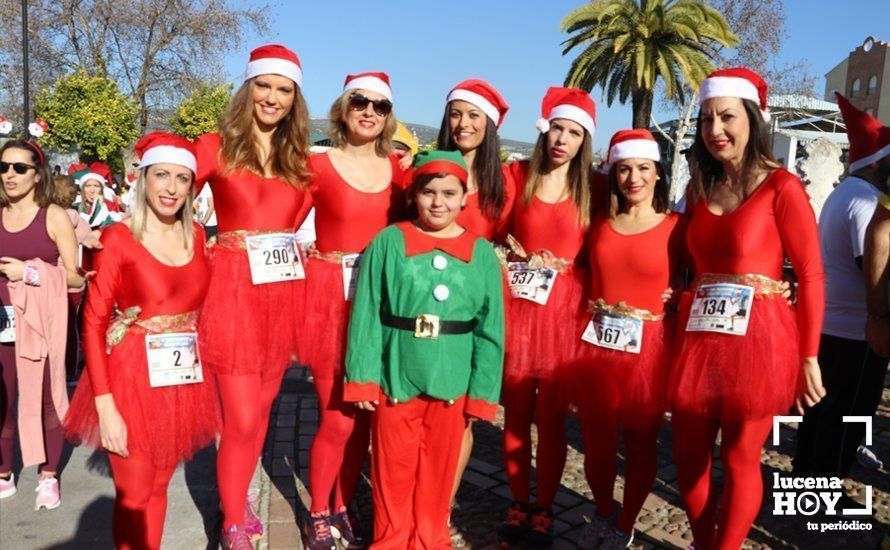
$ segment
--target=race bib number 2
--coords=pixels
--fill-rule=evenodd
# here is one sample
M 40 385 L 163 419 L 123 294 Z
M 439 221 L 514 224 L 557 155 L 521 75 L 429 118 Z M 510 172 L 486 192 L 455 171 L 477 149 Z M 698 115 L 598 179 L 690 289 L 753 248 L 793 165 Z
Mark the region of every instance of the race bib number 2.
M 305 271 L 299 255 L 294 233 L 275 233 L 251 236 L 245 239 L 250 267 L 252 281 L 255 285 L 301 279 L 305 279 Z
M 0 312 L 0 343 L 11 343 L 15 341 L 15 325 L 14 308 L 11 306 L 3 306 Z
M 749 286 L 733 284 L 709 284 L 701 285 L 696 289 L 686 329 L 689 332 L 703 331 L 745 336 L 747 329 L 754 298 L 754 288 Z
M 582 335 L 583 340 L 600 347 L 630 353 L 639 354 L 642 346 L 643 326 L 643 320 L 639 318 L 597 311 L 591 319 Z
M 199 361 L 197 351 L 197 333 L 170 333 L 168 334 L 152 334 L 146 335 L 146 348 L 150 383 L 150 387 L 162 387 L 175 385 L 190 384 L 203 382 L 202 368 Z
M 541 305 L 546 305 L 553 287 L 557 273 L 554 269 L 544 267 L 533 269 L 525 262 L 508 262 L 507 281 L 513 298 L 520 298 L 532 301 Z

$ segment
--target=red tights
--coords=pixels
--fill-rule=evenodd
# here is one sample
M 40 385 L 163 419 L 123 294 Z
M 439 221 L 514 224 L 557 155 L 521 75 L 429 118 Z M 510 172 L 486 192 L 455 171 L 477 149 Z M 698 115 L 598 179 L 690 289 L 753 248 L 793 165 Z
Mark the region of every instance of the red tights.
M 312 500 L 310 511 L 314 513 L 329 509 L 329 504 L 335 512 L 349 505 L 360 477 L 361 469 L 368 452 L 370 437 L 370 414 L 360 411 L 351 404 L 342 402 L 343 386 L 342 377 L 315 377 L 314 381 L 319 403 L 319 426 L 310 449 L 309 481 Z
M 675 413 L 673 417 L 674 451 L 679 486 L 693 531 L 695 543 L 704 550 L 721 549 L 736 550 L 741 547 L 760 509 L 763 491 L 761 468 L 761 453 L 763 445 L 771 430 L 773 417 L 735 422 L 724 422 L 695 415 Z M 711 476 L 713 449 L 719 429 L 722 433 L 721 460 L 724 470 L 724 484 L 718 520 L 717 515 L 717 492 Z
M 536 460 L 537 482 L 536 505 L 549 510 L 559 487 L 567 456 L 566 421 L 568 402 L 561 394 L 557 385 L 543 380 L 527 379 L 518 381 L 504 381 L 503 397 L 505 410 L 504 447 L 505 463 L 512 495 L 516 501 L 525 504 L 530 504 L 531 446 L 531 425 L 533 420 L 537 427 L 537 451 Z
M 176 467 L 158 468 L 146 457 L 132 455 L 127 458 L 108 452 L 116 493 L 113 515 L 113 537 L 117 550 L 151 550 L 160 548 L 166 514 L 168 485 Z
M 217 476 L 221 503 L 224 517 L 223 528 L 227 529 L 234 525 L 242 525 L 247 492 L 265 441 L 272 404 L 279 391 L 283 373 L 265 376 L 260 374 L 242 375 L 217 375 L 217 381 L 222 404 L 223 424 L 217 459 Z

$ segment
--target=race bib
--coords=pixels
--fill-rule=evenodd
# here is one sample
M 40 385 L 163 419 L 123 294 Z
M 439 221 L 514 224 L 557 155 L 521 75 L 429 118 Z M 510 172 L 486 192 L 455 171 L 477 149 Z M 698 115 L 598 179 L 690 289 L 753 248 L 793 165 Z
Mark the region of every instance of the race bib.
M 629 353 L 639 354 L 642 346 L 643 326 L 643 320 L 635 317 L 609 313 L 601 311 L 596 311 L 591 319 L 582 335 L 583 340 L 601 347 Z
M 344 293 L 346 302 L 354 299 L 360 265 L 361 254 L 356 253 L 343 256 L 341 261 Z
M 699 286 L 696 290 L 686 330 L 687 332 L 703 331 L 737 335 L 745 335 L 747 330 L 755 291 L 753 287 L 734 284 L 707 284 Z
M 507 281 L 513 298 L 522 298 L 543 305 L 547 303 L 558 272 L 550 268 L 543 267 L 534 269 L 526 262 L 508 262 Z
M 197 333 L 184 333 L 154 334 L 145 335 L 150 384 L 152 388 L 203 382 L 202 368 L 197 355 Z
M 15 341 L 15 325 L 14 308 L 11 306 L 3 306 L 2 311 L 0 311 L 0 343 L 11 343 Z
M 253 284 L 255 285 L 301 279 L 305 279 L 305 272 L 297 248 L 295 237 L 294 233 L 276 233 L 250 236 L 245 239 Z

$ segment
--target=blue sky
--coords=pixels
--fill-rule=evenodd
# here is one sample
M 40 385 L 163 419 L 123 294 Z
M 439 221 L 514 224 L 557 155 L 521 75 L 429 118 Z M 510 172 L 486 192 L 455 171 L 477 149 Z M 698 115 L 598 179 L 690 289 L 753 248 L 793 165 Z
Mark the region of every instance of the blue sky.
M 249 50 L 266 42 L 278 42 L 296 50 L 304 67 L 304 91 L 313 117 L 323 117 L 341 89 L 345 74 L 380 69 L 390 74 L 395 96 L 395 112 L 401 120 L 437 127 L 442 117 L 444 97 L 453 85 L 466 78 L 480 77 L 496 86 L 512 107 L 500 131 L 504 138 L 532 141 L 536 138 L 535 121 L 540 116 L 540 100 L 548 86 L 561 84 L 572 59 L 561 55 L 560 21 L 565 14 L 584 3 L 578 0 L 461 0 L 414 2 L 398 2 L 386 0 L 297 0 L 272 2 L 272 33 L 267 36 L 246 36 L 244 50 L 227 56 L 224 68 L 234 81 L 242 74 Z M 890 40 L 890 0 L 786 0 L 788 38 L 780 57 L 790 60 L 806 59 L 813 73 L 821 76 L 843 59 L 870 34 L 886 41 Z M 595 89 L 591 94 L 599 106 L 595 148 L 605 148 L 612 133 L 631 124 L 631 107 L 614 104 L 608 108 L 601 100 L 601 90 Z M 816 84 L 819 94 L 824 88 L 824 79 Z

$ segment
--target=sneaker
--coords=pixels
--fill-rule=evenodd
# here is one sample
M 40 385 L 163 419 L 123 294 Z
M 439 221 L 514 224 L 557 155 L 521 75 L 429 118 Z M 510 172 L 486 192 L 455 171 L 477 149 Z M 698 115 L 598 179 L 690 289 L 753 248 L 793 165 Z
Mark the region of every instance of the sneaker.
M 554 530 L 553 525 L 552 511 L 549 509 L 535 507 L 530 514 L 529 523 L 529 528 L 527 532 L 527 540 L 535 546 L 544 547 L 548 547 L 552 543 Z
M 365 548 L 367 544 L 362 534 L 360 525 L 356 516 L 348 509 L 344 508 L 342 511 L 330 516 L 331 532 L 333 537 L 339 539 L 342 545 L 349 549 L 356 549 Z
M 614 527 L 613 526 L 605 536 L 600 544 L 599 549 L 602 550 L 624 550 L 630 546 L 634 537 L 632 532 L 628 534 Z
M 15 483 L 15 477 L 13 473 L 10 473 L 10 477 L 7 479 L 0 478 L 0 499 L 8 498 L 14 495 L 17 491 Z
M 857 449 L 857 462 L 864 468 L 874 470 L 883 469 L 883 462 L 866 446 L 860 445 Z
M 246 532 L 243 526 L 234 525 L 227 529 L 223 530 L 220 544 L 221 550 L 255 550 L 249 536 Z
M 612 529 L 612 520 L 609 518 L 604 518 L 594 513 L 589 522 L 582 531 L 577 542 L 579 548 L 585 550 L 592 550 L 598 548 L 601 543 Z
M 244 518 L 244 523 L 243 528 L 245 532 L 252 541 L 260 540 L 265 532 L 261 521 L 258 517 L 249 498 L 245 503 Z
M 305 538 L 305 546 L 306 550 L 336 550 L 336 544 L 331 531 L 331 516 L 329 512 L 326 510 L 310 514 L 304 530 Z
M 504 522 L 498 530 L 498 540 L 502 542 L 513 542 L 524 538 L 528 531 L 530 524 L 530 511 L 528 505 L 518 502 L 514 502 L 512 506 L 507 511 L 507 516 Z
M 61 501 L 59 485 L 58 480 L 54 477 L 47 476 L 39 480 L 36 490 L 37 494 L 35 506 L 35 510 L 39 510 L 43 508 L 50 510 L 60 507 Z

